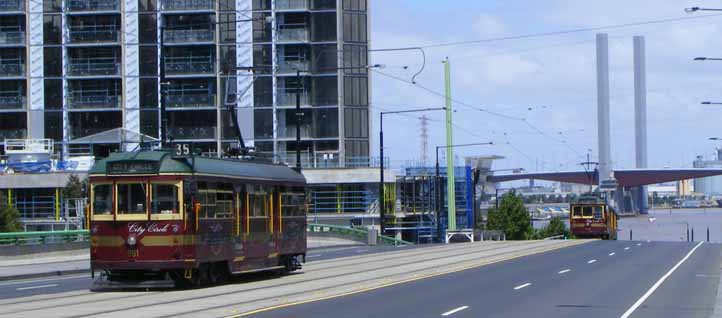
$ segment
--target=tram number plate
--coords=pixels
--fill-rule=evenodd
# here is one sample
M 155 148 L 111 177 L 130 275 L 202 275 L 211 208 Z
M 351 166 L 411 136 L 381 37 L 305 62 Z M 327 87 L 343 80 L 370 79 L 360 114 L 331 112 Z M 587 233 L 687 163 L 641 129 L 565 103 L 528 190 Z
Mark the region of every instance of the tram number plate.
M 186 156 L 190 155 L 190 148 L 189 144 L 176 144 L 175 147 L 175 155 L 178 156 Z

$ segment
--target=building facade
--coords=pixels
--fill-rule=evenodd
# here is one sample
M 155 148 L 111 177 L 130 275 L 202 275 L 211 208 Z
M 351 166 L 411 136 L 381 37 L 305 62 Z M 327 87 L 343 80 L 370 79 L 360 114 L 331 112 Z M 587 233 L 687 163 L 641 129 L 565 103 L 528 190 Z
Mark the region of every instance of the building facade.
M 57 153 L 63 157 L 90 154 L 100 156 L 119 149 L 132 150 L 142 141 L 158 140 L 162 129 L 173 142 L 190 143 L 204 152 L 215 153 L 236 143 L 237 135 L 229 105 L 237 107 L 237 119 L 245 140 L 253 142 L 257 152 L 267 154 L 282 162 L 295 162 L 295 150 L 300 148 L 305 166 L 363 166 L 369 162 L 368 5 L 366 0 L 0 0 L 0 139 L 53 139 Z M 296 143 L 296 94 L 301 104 L 301 143 Z
M 711 176 L 713 177 L 698 178 L 694 179 L 694 192 L 696 193 L 714 196 L 722 195 L 722 176 Z M 696 160 L 692 163 L 694 168 L 722 168 L 722 149 L 718 149 L 716 158 L 713 160 L 705 160 L 703 156 L 697 156 Z

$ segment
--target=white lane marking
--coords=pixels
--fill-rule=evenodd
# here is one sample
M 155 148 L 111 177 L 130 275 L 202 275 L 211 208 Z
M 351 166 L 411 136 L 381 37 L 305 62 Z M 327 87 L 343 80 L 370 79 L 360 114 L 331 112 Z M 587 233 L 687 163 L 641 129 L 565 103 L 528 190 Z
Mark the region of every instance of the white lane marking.
M 456 308 L 452 310 L 446 312 L 441 315 L 443 316 L 448 316 L 460 311 L 464 310 L 470 307 L 466 306 L 462 306 L 457 308 Z
M 318 257 L 322 256 L 324 254 L 311 254 L 307 256 L 307 258 L 311 258 Z
M 558 274 L 563 274 L 571 271 L 571 269 L 566 269 L 559 271 Z
M 12 285 L 27 284 L 50 281 L 63 280 L 79 278 L 90 277 L 89 275 L 78 275 L 74 276 L 66 276 L 54 278 L 49 278 L 33 280 L 25 280 L 8 282 L 0 283 L 0 286 Z
M 17 291 L 27 290 L 44 288 L 55 287 L 59 285 L 57 284 L 50 284 L 46 285 L 43 285 L 26 287 L 16 288 Z
M 608 254 L 609 256 L 613 256 L 617 253 L 613 252 Z
M 642 244 L 641 243 L 637 243 L 637 246 L 641 246 Z
M 705 242 L 701 241 L 694 248 L 688 252 L 684 258 L 683 258 L 673 267 L 664 275 L 640 298 L 619 318 L 628 318 L 648 297 L 652 295 L 657 288 L 678 268 Z
M 624 250 L 628 250 L 631 248 L 629 247 L 625 247 Z
M 518 290 L 529 286 L 532 284 L 530 283 L 527 283 L 514 287 L 514 290 Z
M 586 263 L 591 264 L 596 262 L 596 259 L 592 259 L 590 260 Z
M 370 251 L 367 249 L 360 249 L 362 250 L 357 250 L 356 253 L 361 253 Z

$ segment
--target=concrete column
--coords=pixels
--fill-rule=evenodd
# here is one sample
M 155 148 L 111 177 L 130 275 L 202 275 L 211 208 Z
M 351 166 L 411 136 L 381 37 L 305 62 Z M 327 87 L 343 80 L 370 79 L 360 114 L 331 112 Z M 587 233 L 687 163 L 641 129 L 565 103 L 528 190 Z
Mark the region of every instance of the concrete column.
M 242 135 L 247 146 L 253 146 L 254 134 L 254 114 L 253 110 L 254 96 L 253 84 L 254 80 L 252 70 L 236 70 L 237 108 L 237 117 Z M 235 24 L 236 30 L 236 65 L 245 67 L 248 66 L 253 66 L 253 26 L 252 22 L 240 22 Z M 252 11 L 251 0 L 236 0 L 236 20 L 242 20 L 247 19 L 252 16 Z
M 610 128 L 610 107 L 609 84 L 608 39 L 607 34 L 601 33 L 596 35 L 597 78 L 598 107 L 597 112 L 598 125 L 599 169 L 599 182 L 606 180 L 611 178 L 611 165 Z
M 635 100 L 635 156 L 637 168 L 648 168 L 647 143 L 647 114 L 646 91 L 646 73 L 645 50 L 645 42 L 643 36 L 636 36 L 633 38 L 634 52 L 634 78 Z M 641 214 L 646 214 L 648 209 L 647 202 L 647 188 L 643 185 L 636 193 L 637 206 Z

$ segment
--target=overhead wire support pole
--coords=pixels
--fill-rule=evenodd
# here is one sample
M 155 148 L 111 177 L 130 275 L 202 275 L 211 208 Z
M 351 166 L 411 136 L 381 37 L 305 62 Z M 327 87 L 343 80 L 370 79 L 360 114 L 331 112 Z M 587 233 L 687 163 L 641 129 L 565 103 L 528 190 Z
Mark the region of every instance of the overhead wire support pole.
M 444 61 L 445 85 L 446 130 L 446 140 L 447 187 L 447 207 L 448 211 L 447 224 L 447 230 L 454 231 L 456 230 L 456 217 L 455 194 L 455 174 L 454 167 L 453 144 L 452 107 L 450 69 L 450 62 L 448 56 Z

